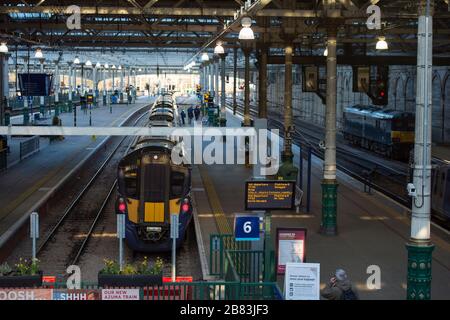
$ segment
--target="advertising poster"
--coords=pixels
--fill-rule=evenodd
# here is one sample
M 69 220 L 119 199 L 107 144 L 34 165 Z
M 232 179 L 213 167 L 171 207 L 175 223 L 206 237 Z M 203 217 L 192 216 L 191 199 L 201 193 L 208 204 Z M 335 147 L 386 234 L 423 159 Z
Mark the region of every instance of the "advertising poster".
M 0 300 L 53 300 L 53 289 L 0 289 Z
M 62 289 L 60 290 L 54 290 L 53 295 L 53 300 L 99 300 L 100 298 L 100 291 L 98 290 L 90 290 Z
M 140 289 L 102 289 L 101 296 L 102 296 L 102 300 L 140 300 Z
M 300 263 L 305 262 L 305 254 L 306 228 L 277 228 L 277 270 L 277 274 L 285 274 L 286 263 Z
M 320 264 L 316 263 L 287 263 L 286 268 L 284 288 L 285 300 L 320 300 Z

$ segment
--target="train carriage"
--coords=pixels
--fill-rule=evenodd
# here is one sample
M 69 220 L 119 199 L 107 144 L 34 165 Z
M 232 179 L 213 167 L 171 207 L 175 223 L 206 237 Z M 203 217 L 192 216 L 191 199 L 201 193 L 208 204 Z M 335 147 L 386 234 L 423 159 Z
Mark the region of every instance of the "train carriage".
M 407 160 L 414 143 L 414 130 L 415 122 L 413 113 L 397 111 L 369 106 L 356 105 L 352 107 L 346 107 L 344 111 L 344 125 L 343 132 L 344 138 L 353 144 L 389 157 L 400 160 Z
M 143 136 L 138 138 L 128 154 L 120 161 L 118 171 L 118 197 L 116 206 L 118 213 L 126 214 L 126 242 L 132 250 L 142 252 L 156 252 L 171 251 L 172 241 L 170 237 L 170 214 L 179 214 L 179 237 L 177 241 L 177 248 L 183 243 L 187 228 L 192 218 L 192 207 L 190 195 L 191 187 L 191 167 L 183 163 L 179 164 L 172 161 L 171 156 L 174 148 L 180 149 L 178 139 L 165 136 Z M 174 108 L 167 108 L 168 104 L 161 105 L 159 98 L 150 111 L 149 126 L 158 127 L 167 127 L 176 126 L 176 113 Z

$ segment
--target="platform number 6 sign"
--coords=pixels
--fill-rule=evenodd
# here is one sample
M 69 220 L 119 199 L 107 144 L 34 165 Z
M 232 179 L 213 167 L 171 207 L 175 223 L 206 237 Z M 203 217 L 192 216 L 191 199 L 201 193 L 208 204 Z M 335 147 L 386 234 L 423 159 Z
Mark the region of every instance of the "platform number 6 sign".
M 260 224 L 258 216 L 235 216 L 235 241 L 255 241 L 260 239 Z

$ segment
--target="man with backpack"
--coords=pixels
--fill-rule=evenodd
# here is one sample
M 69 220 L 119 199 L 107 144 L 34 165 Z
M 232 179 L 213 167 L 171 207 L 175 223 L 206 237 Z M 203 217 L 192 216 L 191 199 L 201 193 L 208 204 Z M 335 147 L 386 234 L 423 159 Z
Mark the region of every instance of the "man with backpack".
M 355 291 L 352 287 L 352 285 L 346 274 L 345 270 L 341 269 L 337 269 L 334 276 L 330 280 L 326 287 L 322 290 L 321 294 L 325 299 L 332 300 L 358 300 L 358 297 Z
M 195 120 L 198 121 L 199 119 L 200 114 L 200 110 L 199 106 L 196 106 L 194 110 Z

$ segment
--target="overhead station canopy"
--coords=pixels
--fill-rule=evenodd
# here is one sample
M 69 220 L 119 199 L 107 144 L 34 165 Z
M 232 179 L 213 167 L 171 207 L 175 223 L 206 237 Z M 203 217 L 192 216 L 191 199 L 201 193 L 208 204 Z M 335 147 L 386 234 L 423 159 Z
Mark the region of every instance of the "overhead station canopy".
M 64 52 L 62 62 L 73 61 L 73 54 L 90 54 L 90 60 L 100 57 L 110 64 L 161 68 L 157 71 L 181 70 L 192 57 L 199 54 L 201 48 L 212 54 L 216 43 L 212 39 L 220 35 L 225 51 L 240 46 L 238 35 L 241 29 L 240 20 L 234 17 L 245 1 L 217 0 L 141 0 L 125 1 L 105 0 L 97 4 L 75 0 L 41 0 L 27 5 L 22 1 L 9 1 L 0 6 L 1 38 L 13 46 L 17 44 L 22 51 L 26 51 L 28 45 L 42 47 L 46 54 L 48 64 L 58 59 L 58 52 Z M 376 48 L 377 41 L 383 36 L 389 49 L 383 52 L 383 57 L 396 56 L 416 57 L 417 39 L 418 1 L 393 0 L 389 1 L 369 1 L 365 0 L 335 1 L 327 8 L 326 1 L 259 1 L 251 1 L 258 9 L 251 12 L 252 28 L 258 41 L 267 41 L 271 56 L 284 55 L 283 28 L 288 27 L 293 30 L 301 30 L 294 38 L 295 56 L 323 56 L 330 18 L 337 22 L 338 40 L 338 56 L 375 56 L 381 54 Z M 434 25 L 439 27 L 433 38 L 433 52 L 436 57 L 446 57 L 450 51 L 450 16 L 448 0 L 434 0 L 433 15 Z M 372 28 L 368 22 L 367 8 L 375 2 L 381 12 L 380 28 Z M 80 29 L 68 30 L 67 21 L 72 13 L 67 8 L 74 5 L 80 8 Z M 191 68 L 195 71 L 198 65 Z

